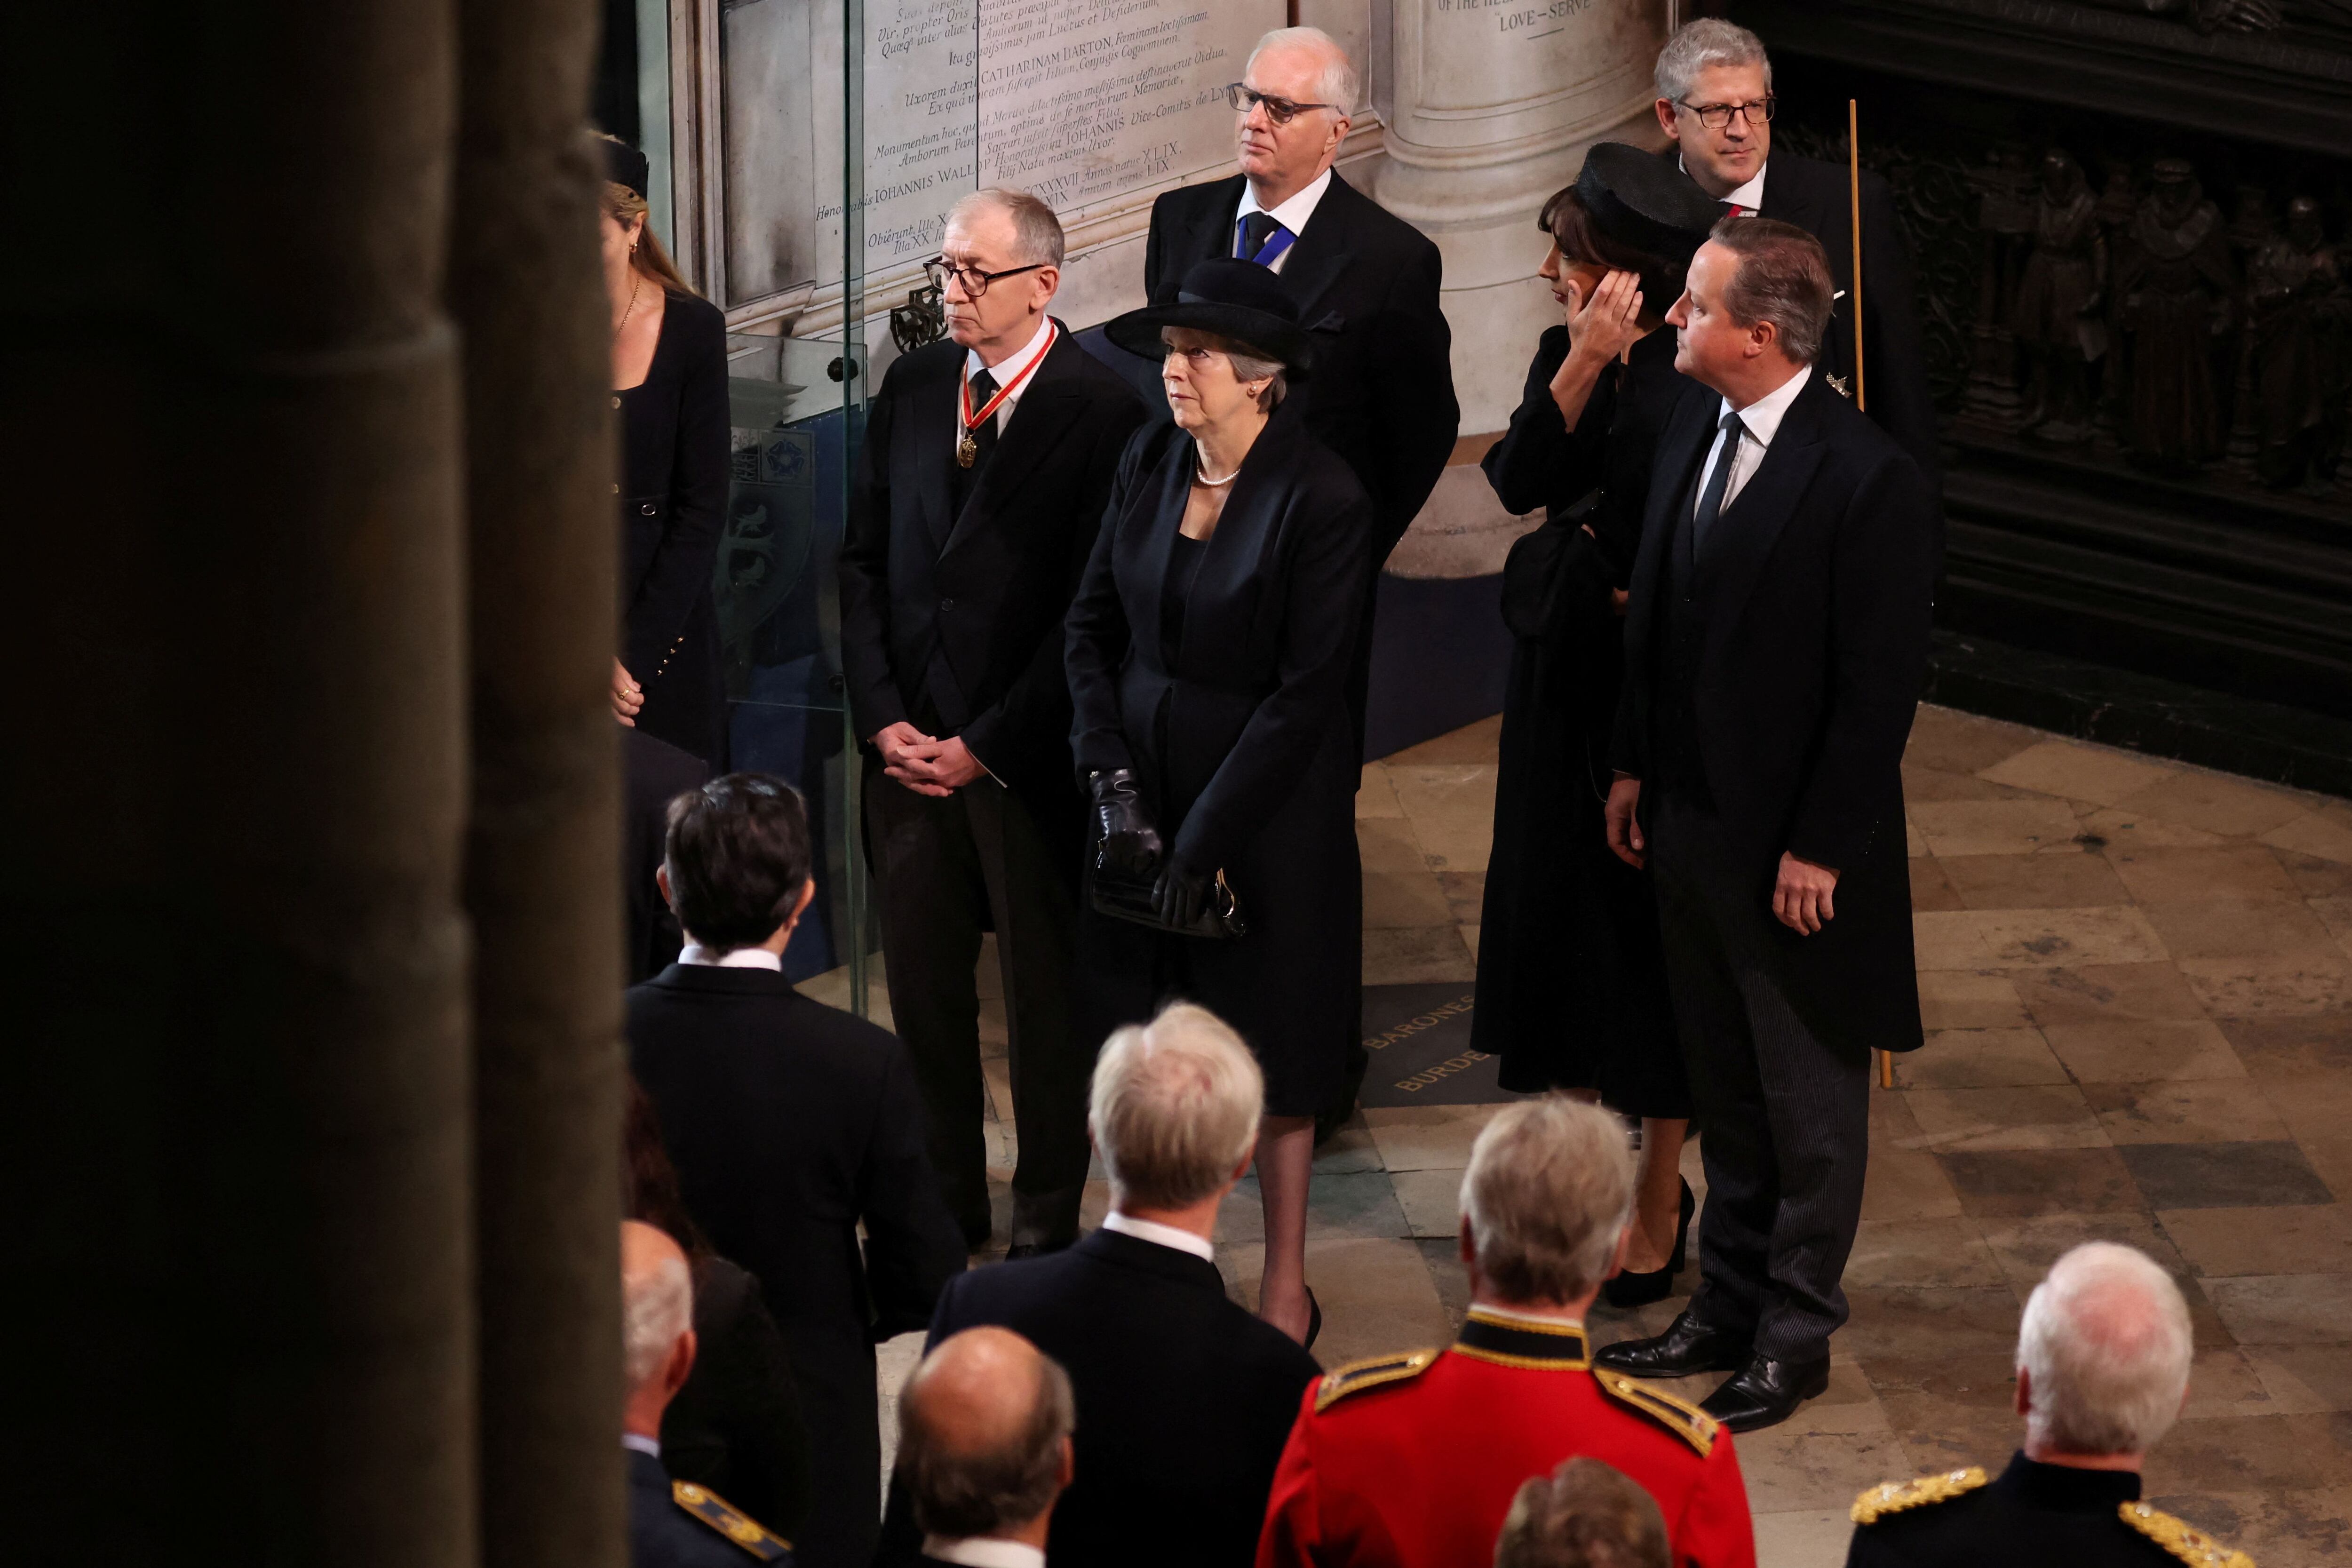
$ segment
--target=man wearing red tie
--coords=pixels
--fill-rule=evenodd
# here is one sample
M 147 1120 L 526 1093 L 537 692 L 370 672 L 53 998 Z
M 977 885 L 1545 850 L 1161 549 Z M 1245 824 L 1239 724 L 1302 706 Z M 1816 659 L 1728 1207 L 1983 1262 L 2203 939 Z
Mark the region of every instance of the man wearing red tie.
M 1667 151 L 1696 184 L 1735 213 L 1787 221 L 1811 233 L 1825 247 L 1837 293 L 1835 313 L 1820 361 L 1832 385 L 1850 396 L 1856 391 L 1853 372 L 1853 200 L 1846 168 L 1771 149 L 1770 123 L 1775 109 L 1769 58 L 1756 34 L 1725 20 L 1703 17 L 1680 27 L 1659 55 L 1655 69 L 1655 113 L 1672 145 Z M 1940 468 L 1936 418 L 1927 381 L 1912 264 L 1896 228 L 1892 193 L 1883 177 L 1864 172 L 1861 186 L 1864 365 L 1867 415 L 1900 444 L 1934 484 Z

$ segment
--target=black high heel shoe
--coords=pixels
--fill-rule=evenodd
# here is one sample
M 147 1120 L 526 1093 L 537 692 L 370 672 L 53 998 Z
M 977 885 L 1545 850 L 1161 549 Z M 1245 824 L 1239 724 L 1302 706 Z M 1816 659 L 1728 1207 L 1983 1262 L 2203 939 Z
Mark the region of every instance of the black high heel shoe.
M 1603 1282 L 1602 1298 L 1613 1308 L 1633 1308 L 1664 1300 L 1673 1293 L 1673 1279 L 1685 1266 L 1688 1231 L 1696 1208 L 1695 1194 L 1685 1180 L 1682 1182 L 1676 1237 L 1668 1264 L 1657 1269 L 1644 1272 L 1623 1271 Z
M 1318 1301 L 1310 1286 L 1307 1289 L 1310 1306 L 1310 1317 L 1307 1333 L 1302 1344 L 1303 1349 L 1311 1350 L 1319 1335 L 1322 1327 L 1323 1320 Z

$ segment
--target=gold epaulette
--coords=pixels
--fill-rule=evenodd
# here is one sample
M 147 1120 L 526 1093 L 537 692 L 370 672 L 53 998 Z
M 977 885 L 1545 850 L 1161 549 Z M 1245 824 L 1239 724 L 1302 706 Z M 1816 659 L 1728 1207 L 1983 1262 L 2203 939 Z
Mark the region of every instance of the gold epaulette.
M 1856 1498 L 1850 1510 L 1850 1520 L 1855 1524 L 1869 1524 L 1886 1515 L 1951 1500 L 1988 1484 L 1987 1473 L 1979 1467 L 1969 1467 L 1922 1477 L 1905 1482 L 1887 1482 L 1864 1490 Z
M 1670 1394 L 1646 1386 L 1638 1380 L 1613 1372 L 1598 1371 L 1594 1376 L 1604 1395 L 1649 1417 L 1686 1441 L 1702 1458 L 1709 1455 L 1720 1429 L 1719 1423 L 1696 1405 Z
M 2244 1552 L 2232 1549 L 2170 1515 L 2137 1500 L 2119 1503 L 2118 1513 L 2123 1521 L 2181 1561 L 2200 1568 L 2254 1568 L 2253 1560 Z
M 1315 1404 L 1315 1411 L 1320 1414 L 1340 1399 L 1370 1388 L 1417 1377 L 1435 1361 L 1442 1351 L 1433 1348 L 1366 1358 L 1348 1363 L 1325 1373 L 1319 1381 Z
M 773 1562 L 791 1554 L 791 1543 L 777 1537 L 705 1487 L 692 1482 L 674 1479 L 672 1489 L 674 1500 L 678 1506 L 761 1562 Z

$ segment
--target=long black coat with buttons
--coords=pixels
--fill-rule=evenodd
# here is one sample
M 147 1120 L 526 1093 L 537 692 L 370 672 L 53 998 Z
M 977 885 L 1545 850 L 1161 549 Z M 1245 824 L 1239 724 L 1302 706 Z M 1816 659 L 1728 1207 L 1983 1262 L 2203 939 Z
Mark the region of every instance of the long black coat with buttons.
M 712 584 L 727 493 L 730 437 L 724 319 L 718 308 L 697 296 L 669 294 L 653 362 L 643 384 L 614 395 L 623 417 L 622 521 L 623 547 L 621 662 L 646 692 L 636 727 L 701 759 L 717 773 L 726 767 L 723 689 Z

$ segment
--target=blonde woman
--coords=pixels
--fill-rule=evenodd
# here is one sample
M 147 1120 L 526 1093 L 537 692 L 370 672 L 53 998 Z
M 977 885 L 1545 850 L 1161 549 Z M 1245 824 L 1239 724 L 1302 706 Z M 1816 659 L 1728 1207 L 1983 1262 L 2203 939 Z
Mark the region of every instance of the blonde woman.
M 726 753 L 719 642 L 711 584 L 726 498 L 729 426 L 723 316 L 684 282 L 647 221 L 647 162 L 642 152 L 605 137 L 606 174 L 600 231 L 613 336 L 613 405 L 621 418 L 622 473 L 614 488 L 624 523 L 621 645 L 613 673 L 612 703 L 616 719 L 704 760 L 714 773 L 726 771 Z

